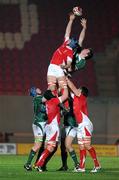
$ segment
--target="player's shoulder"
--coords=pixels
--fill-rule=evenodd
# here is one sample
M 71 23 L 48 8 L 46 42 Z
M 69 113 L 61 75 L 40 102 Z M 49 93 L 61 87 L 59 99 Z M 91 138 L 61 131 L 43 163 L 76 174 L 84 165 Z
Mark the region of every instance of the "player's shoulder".
M 78 99 L 83 102 L 84 101 L 86 101 L 86 97 L 82 94 L 79 95 L 81 96 L 76 96 L 77 98 Z
M 40 95 L 33 98 L 35 99 L 32 100 L 37 101 L 41 102 L 42 101 L 42 97 L 44 96 Z
M 83 104 L 86 104 L 87 102 L 87 97 L 82 94 L 81 95 L 81 100 Z
M 50 105 L 51 104 L 52 105 L 58 103 L 59 101 L 58 97 L 55 97 L 53 98 L 48 101 Z

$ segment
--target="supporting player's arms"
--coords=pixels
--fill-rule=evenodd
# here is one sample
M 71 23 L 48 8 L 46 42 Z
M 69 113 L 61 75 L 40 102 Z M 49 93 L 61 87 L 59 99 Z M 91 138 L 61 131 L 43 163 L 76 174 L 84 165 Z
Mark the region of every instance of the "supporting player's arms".
M 73 82 L 70 80 L 68 79 L 70 78 L 67 78 L 67 82 L 68 86 L 71 90 L 76 96 L 80 96 L 81 95 L 81 91 L 80 93 L 79 89 L 77 89 Z

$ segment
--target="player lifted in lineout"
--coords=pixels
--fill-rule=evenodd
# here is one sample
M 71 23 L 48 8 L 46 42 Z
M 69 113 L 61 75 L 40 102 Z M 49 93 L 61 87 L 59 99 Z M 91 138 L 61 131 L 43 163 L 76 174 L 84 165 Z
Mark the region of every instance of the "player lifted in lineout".
M 62 93 L 63 93 L 65 87 L 67 90 L 67 84 L 65 76 L 63 69 L 67 69 L 70 68 L 72 62 L 73 56 L 75 50 L 79 45 L 79 43 L 81 47 L 85 35 L 86 25 L 86 19 L 82 19 L 81 22 L 81 24 L 83 28 L 79 36 L 78 42 L 76 39 L 72 38 L 70 38 L 71 31 L 73 22 L 76 17 L 77 16 L 73 13 L 70 13 L 69 18 L 69 20 L 66 29 L 65 33 L 64 40 L 63 44 L 55 51 L 51 59 L 50 64 L 48 68 L 47 76 L 48 88 L 49 89 L 56 94 L 56 85 L 57 83 L 60 88 Z M 68 89 L 67 92 L 66 97 L 68 97 Z M 79 15 L 82 15 L 82 11 L 81 14 Z

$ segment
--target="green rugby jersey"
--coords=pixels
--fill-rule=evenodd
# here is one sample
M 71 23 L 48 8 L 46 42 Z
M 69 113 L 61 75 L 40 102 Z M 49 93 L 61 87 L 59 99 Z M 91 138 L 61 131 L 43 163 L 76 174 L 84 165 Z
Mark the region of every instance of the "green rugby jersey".
M 77 127 L 79 125 L 77 125 L 75 117 L 69 114 L 68 114 L 64 116 L 64 125 L 66 126 Z
M 37 125 L 39 125 L 39 123 L 44 122 L 47 120 L 47 117 L 45 105 L 42 103 L 42 97 L 44 96 L 40 95 L 33 98 L 34 113 L 34 116 L 33 123 Z
M 86 60 L 84 59 L 79 60 L 78 54 L 76 54 L 75 57 L 76 58 L 75 63 L 75 70 L 79 70 L 83 68 L 84 68 L 84 67 L 86 64 Z
M 79 126 L 77 125 L 75 117 L 73 111 L 73 101 L 71 97 L 70 97 L 68 101 L 69 101 L 69 103 L 70 111 L 66 114 L 64 116 L 64 125 L 67 126 L 75 127 Z

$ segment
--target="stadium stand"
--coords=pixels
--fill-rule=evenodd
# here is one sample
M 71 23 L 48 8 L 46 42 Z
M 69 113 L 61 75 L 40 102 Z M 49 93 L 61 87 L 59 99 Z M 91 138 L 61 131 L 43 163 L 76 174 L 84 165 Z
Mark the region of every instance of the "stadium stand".
M 61 1 L 57 3 L 53 0 L 52 3 L 47 4 L 46 0 L 41 3 L 40 1 L 36 0 L 37 1 L 27 0 L 21 1 L 17 0 L 13 1 L 4 1 L 0 1 L 0 41 L 1 67 L 1 73 L 4 79 L 3 85 L 0 85 L 4 87 L 5 84 L 5 92 L 0 87 L 0 94 L 17 94 L 15 95 L 23 94 L 23 95 L 27 93 L 27 89 L 33 85 L 40 85 L 43 90 L 47 87 L 46 82 L 46 76 L 47 68 L 50 59 L 54 50 L 59 46 L 63 39 L 64 31 L 67 18 L 67 15 L 71 9 L 71 4 L 73 8 L 73 4 L 72 1 L 66 6 L 65 2 Z M 105 0 L 103 4 L 98 0 L 94 3 L 87 3 L 81 1 L 84 12 L 84 17 L 86 16 L 88 19 L 88 27 L 87 34 L 84 46 L 92 47 L 95 55 L 93 59 L 88 62 L 85 69 L 74 76 L 75 81 L 79 84 L 88 86 L 91 92 L 91 96 L 104 95 L 106 94 L 108 96 L 115 94 L 115 96 L 118 95 L 117 91 L 118 85 L 114 83 L 116 82 L 114 69 L 112 74 L 111 66 L 115 67 L 115 63 L 109 67 L 109 64 L 113 63 L 110 57 L 113 52 L 115 46 L 114 39 L 117 36 L 119 23 L 113 18 L 111 8 L 112 3 Z M 73 33 L 77 33 L 77 29 L 79 25 L 78 19 Z M 118 16 L 118 9 L 115 3 L 114 6 L 114 11 Z M 109 87 L 108 80 L 112 80 L 112 86 Z M 61 13 L 63 7 L 67 9 Z M 110 18 L 109 23 L 106 23 L 109 16 Z M 108 64 L 108 72 L 105 70 Z M 100 9 L 101 9 L 103 13 L 100 13 Z M 105 54 L 100 54 L 102 52 Z M 107 82 L 107 87 L 105 82 Z
M 41 1 L 37 0 L 0 0 L 0 96 L 1 104 L 0 102 L 1 128 L 6 132 L 15 132 L 17 137 L 21 140 L 22 135 L 18 132 L 28 133 L 31 132 L 31 124 L 32 120 L 31 99 L 29 101 L 29 97 L 23 96 L 28 94 L 28 90 L 32 85 L 39 86 L 43 90 L 45 90 L 47 86 L 46 79 L 47 68 L 53 52 L 63 41 L 64 32 L 67 21 L 67 15 L 74 5 L 74 0 L 59 0 L 61 1 L 52 0 L 49 2 L 46 0 Z M 96 134 L 94 134 L 95 138 L 94 142 L 103 143 L 114 143 L 118 136 L 117 132 L 119 126 L 117 121 L 118 113 L 118 107 L 119 103 L 116 97 L 118 96 L 119 96 L 119 64 L 118 60 L 119 54 L 119 42 L 118 38 L 119 30 L 119 20 L 118 22 L 119 13 L 118 9 L 119 5 L 117 0 L 110 1 L 106 0 L 102 2 L 99 0 L 95 0 L 95 4 L 90 0 L 85 0 L 87 1 L 80 0 L 81 6 L 83 9 L 83 17 L 88 18 L 88 28 L 86 34 L 86 38 L 84 43 L 84 47 L 90 47 L 94 50 L 94 55 L 93 59 L 89 60 L 85 68 L 79 72 L 78 72 L 73 75 L 73 79 L 76 85 L 86 85 L 90 90 L 90 95 L 94 98 L 97 96 L 102 96 L 115 97 L 113 100 L 95 99 L 88 100 L 91 101 L 90 107 L 92 114 L 92 119 L 95 119 L 96 129 L 95 127 Z M 72 34 L 77 34 L 81 29 L 78 18 L 77 17 Z M 12 122 L 7 128 L 6 125 L 9 118 L 14 121 L 14 128 Z M 26 100 L 28 100 L 27 107 L 26 109 L 22 108 L 23 104 L 26 105 Z M 29 124 L 24 121 L 24 113 L 26 116 L 26 121 L 30 119 Z M 112 123 L 114 123 L 114 127 L 112 133 Z M 28 135 L 29 141 L 31 141 L 31 136 Z M 24 128 L 20 126 L 22 121 Z M 23 135 L 23 139 L 26 143 L 26 140 Z M 80 2 L 77 0 L 76 5 Z M 14 113 L 10 112 L 15 109 Z M 7 97 L 4 95 L 10 95 Z M 10 138 L 16 138 L 11 136 Z

